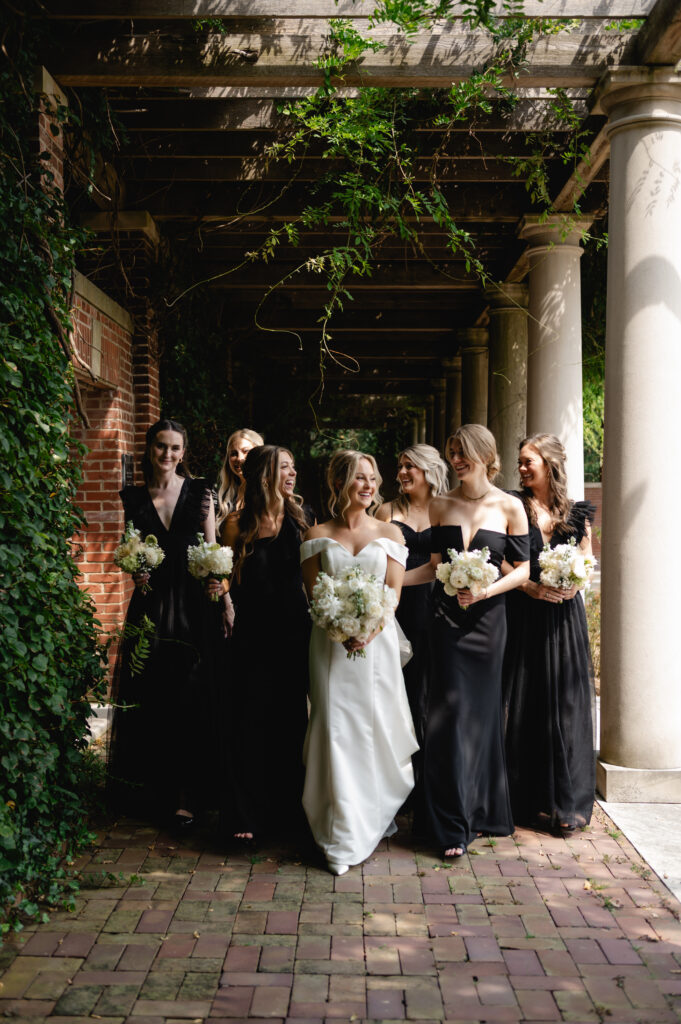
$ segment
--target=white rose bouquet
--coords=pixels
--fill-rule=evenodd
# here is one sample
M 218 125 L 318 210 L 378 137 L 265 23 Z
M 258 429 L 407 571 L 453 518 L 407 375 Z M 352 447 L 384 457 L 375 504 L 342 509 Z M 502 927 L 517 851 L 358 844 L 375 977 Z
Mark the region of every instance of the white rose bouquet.
M 540 582 L 545 586 L 558 589 L 568 590 L 574 586 L 581 590 L 587 585 L 596 565 L 595 559 L 588 555 L 583 554 L 576 545 L 574 536 L 569 542 L 551 547 L 547 542 L 539 556 L 539 563 L 541 567 Z
M 187 552 L 189 573 L 196 579 L 212 578 L 218 580 L 226 579 L 231 574 L 233 566 L 233 552 L 230 546 L 222 546 L 215 542 L 209 543 L 201 534 L 197 534 L 198 544 L 189 547 Z M 210 595 L 211 599 L 216 603 L 221 595 L 215 593 Z
M 377 630 L 382 628 L 393 617 L 397 602 L 397 594 L 376 575 L 366 572 L 356 563 L 333 577 L 321 571 L 313 588 L 310 612 L 313 622 L 328 633 L 331 640 L 341 643 L 351 638 L 364 641 Z M 366 657 L 364 649 L 346 653 L 348 658 Z
M 165 557 L 165 553 L 159 545 L 156 537 L 152 533 L 142 539 L 140 531 L 134 527 L 133 522 L 128 520 L 121 542 L 114 551 L 114 563 L 125 572 L 131 574 L 149 572 L 161 564 Z M 144 594 L 152 589 L 148 583 L 142 583 L 140 588 Z
M 499 569 L 489 561 L 489 547 L 482 549 L 474 549 L 460 552 L 453 548 L 447 549 L 450 561 L 437 564 L 436 577 L 444 586 L 445 593 L 450 596 L 455 596 L 460 589 L 469 589 L 473 596 L 477 597 L 499 577 Z

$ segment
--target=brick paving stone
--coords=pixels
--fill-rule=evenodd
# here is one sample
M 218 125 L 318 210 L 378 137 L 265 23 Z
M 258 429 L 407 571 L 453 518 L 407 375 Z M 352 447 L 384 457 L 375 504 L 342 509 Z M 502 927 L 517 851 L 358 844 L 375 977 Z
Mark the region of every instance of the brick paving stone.
M 150 1000 L 138 1000 L 133 1007 L 131 1015 L 135 1019 L 138 1015 L 157 1016 L 164 1018 L 194 1019 L 208 1017 L 211 1011 L 211 1001 Z
M 268 1017 L 286 1017 L 290 1000 L 291 990 L 290 986 L 278 986 L 274 987 L 255 987 L 250 1012 L 253 1016 Z
M 298 911 L 270 911 L 267 915 L 267 919 L 266 932 L 276 934 L 296 934 L 298 926 Z
M 292 971 L 296 954 L 295 947 L 275 946 L 263 948 L 260 961 L 260 971 L 277 973 Z
M 188 938 L 178 935 L 171 935 L 169 938 L 162 942 L 158 952 L 158 958 L 161 960 L 165 959 L 180 958 L 191 956 L 195 948 L 197 940 L 194 938 Z
M 84 986 L 82 987 L 70 987 L 59 999 L 54 1008 L 56 1014 L 66 1016 L 89 1016 L 104 990 L 102 986 Z
M 42 956 L 51 956 L 59 947 L 60 942 L 67 936 L 62 932 L 43 932 L 39 931 L 34 933 L 23 947 L 22 952 L 25 955 Z
M 474 961 L 478 960 L 485 961 L 503 961 L 503 956 L 495 938 L 467 937 L 464 940 L 470 960 Z
M 397 1020 L 406 1018 L 406 1008 L 404 992 L 401 988 L 392 990 L 372 990 L 367 993 L 367 1013 L 369 1018 L 375 1020 Z
M 561 1020 L 561 1013 L 551 992 L 532 990 L 516 990 L 516 994 L 524 1019 L 532 1021 L 542 1021 Z
M 124 952 L 117 965 L 116 971 L 148 971 L 153 963 L 158 951 L 158 947 L 150 945 L 127 945 Z
M 508 967 L 509 973 L 513 975 L 544 975 L 544 971 L 536 951 L 530 950 L 521 950 L 505 949 L 502 954 L 504 960 Z
M 149 974 L 140 990 L 140 1000 L 153 1000 L 166 999 L 171 1000 L 177 998 L 184 976 L 184 972 L 163 972 L 157 971 Z

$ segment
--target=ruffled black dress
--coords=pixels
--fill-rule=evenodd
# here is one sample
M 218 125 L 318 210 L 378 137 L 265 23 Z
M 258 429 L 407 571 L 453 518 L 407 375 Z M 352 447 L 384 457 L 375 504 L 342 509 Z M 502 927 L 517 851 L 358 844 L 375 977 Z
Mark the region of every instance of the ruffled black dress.
M 301 534 L 294 520 L 286 515 L 277 536 L 255 540 L 252 554 L 245 560 L 239 582 L 233 581 L 231 592 L 236 614 L 232 638 L 228 641 L 230 676 L 226 693 L 228 707 L 225 716 L 231 724 L 227 754 L 227 798 L 222 827 L 229 832 L 278 833 L 295 832 L 305 828 L 302 801 L 304 774 L 302 751 L 307 724 L 308 652 L 311 625 L 300 567 Z
M 156 627 L 141 674 L 131 674 L 130 654 L 137 644 L 136 637 L 124 635 L 119 648 L 112 687 L 113 719 L 108 752 L 108 796 L 117 809 L 133 815 L 165 817 L 181 807 L 194 811 L 206 803 L 214 776 L 215 738 L 211 730 L 215 719 L 215 685 L 214 658 L 221 634 L 220 606 L 207 598 L 202 585 L 187 570 L 187 548 L 195 542 L 210 510 L 211 492 L 202 479 L 185 479 L 168 529 L 163 525 L 146 486 L 128 487 L 120 492 L 126 518 L 144 535 L 154 534 L 165 553 L 165 559 L 150 575 L 150 593 L 134 590 L 125 622 L 135 628 L 146 615 Z
M 468 844 L 481 832 L 495 836 L 514 832 L 505 766 L 501 691 L 503 658 L 506 635 L 505 594 L 487 599 L 462 610 L 455 596 L 446 596 L 443 585 L 436 581 L 431 632 L 432 668 L 424 748 L 423 791 L 425 829 L 441 850 Z M 469 549 L 489 547 L 491 561 L 499 568 L 504 558 L 511 563 L 529 559 L 528 535 L 514 536 L 482 528 L 471 539 Z M 449 548 L 463 550 L 462 530 L 458 525 L 433 526 L 431 547 L 446 562 Z
M 581 596 L 556 604 L 531 598 L 518 590 L 510 594 L 507 604 L 508 642 L 504 665 L 504 703 L 506 719 L 506 756 L 514 820 L 519 824 L 552 827 L 576 827 L 588 824 L 592 813 L 595 783 L 593 672 L 585 611 Z M 549 544 L 553 547 L 574 538 L 579 545 L 596 510 L 590 503 L 581 501 L 572 504 L 568 534 L 554 532 Z M 539 582 L 540 568 L 538 558 L 544 543 L 538 526 L 530 524 L 531 580 Z

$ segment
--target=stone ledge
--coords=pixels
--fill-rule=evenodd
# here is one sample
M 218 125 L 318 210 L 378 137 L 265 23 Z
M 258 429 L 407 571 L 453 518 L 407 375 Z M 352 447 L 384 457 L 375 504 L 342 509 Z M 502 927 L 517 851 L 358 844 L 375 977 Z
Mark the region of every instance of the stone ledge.
M 681 803 L 681 769 L 636 769 L 610 764 L 598 759 L 597 764 L 597 790 L 607 802 L 637 803 Z

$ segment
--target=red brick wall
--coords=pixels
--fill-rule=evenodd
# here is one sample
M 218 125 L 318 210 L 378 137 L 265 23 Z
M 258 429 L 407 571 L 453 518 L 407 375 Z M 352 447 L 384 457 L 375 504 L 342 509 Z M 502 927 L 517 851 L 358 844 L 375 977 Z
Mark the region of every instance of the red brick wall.
M 78 274 L 73 311 L 73 343 L 80 361 L 75 361 L 90 429 L 81 428 L 78 435 L 89 450 L 84 461 L 84 481 L 77 495 L 77 502 L 86 514 L 87 526 L 81 539 L 77 562 L 82 574 L 82 585 L 94 598 L 103 630 L 108 631 L 122 623 L 131 592 L 130 579 L 113 565 L 113 553 L 125 526 L 119 494 L 122 484 L 122 455 L 133 456 L 134 483 L 141 483 L 138 454 L 143 450 L 144 432 L 158 416 L 158 371 L 155 361 L 146 369 L 141 386 L 134 368 L 148 360 L 146 341 L 133 335 L 133 323 L 126 313 L 83 277 Z M 95 372 L 96 380 L 87 371 L 88 366 Z

